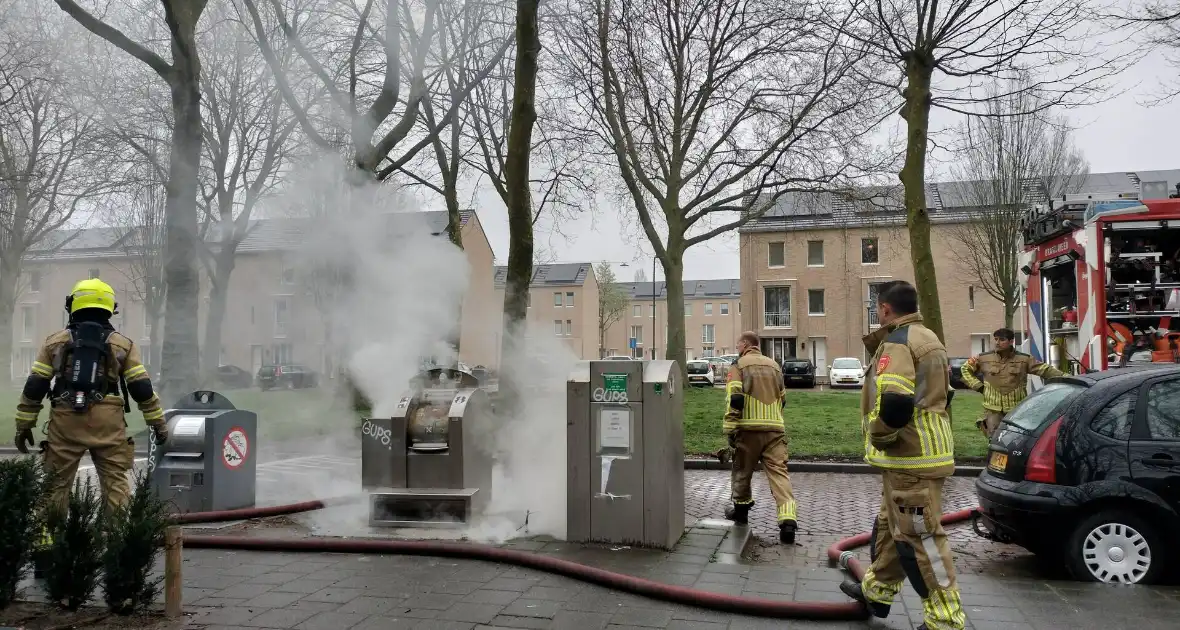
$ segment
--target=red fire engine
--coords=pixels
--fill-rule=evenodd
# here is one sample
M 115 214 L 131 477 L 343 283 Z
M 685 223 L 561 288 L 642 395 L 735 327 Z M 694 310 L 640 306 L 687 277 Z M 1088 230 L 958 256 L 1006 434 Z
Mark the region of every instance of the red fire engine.
M 1064 358 L 1074 372 L 1096 371 L 1139 362 L 1180 362 L 1180 183 L 1176 193 L 1165 199 L 1141 199 L 1137 191 L 1104 197 L 1093 195 L 1070 195 L 1031 210 L 1022 223 L 1024 250 L 1019 260 L 1020 272 L 1027 277 L 1026 304 L 1023 308 L 1024 327 L 1028 332 L 1028 351 L 1039 360 L 1060 364 Z

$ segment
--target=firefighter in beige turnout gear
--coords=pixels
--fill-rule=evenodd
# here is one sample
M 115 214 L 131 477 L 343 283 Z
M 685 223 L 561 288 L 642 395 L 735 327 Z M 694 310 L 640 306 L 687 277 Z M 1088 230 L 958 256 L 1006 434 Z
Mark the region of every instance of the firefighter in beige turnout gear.
M 743 332 L 737 346 L 740 357 L 730 366 L 726 384 L 727 410 L 723 423 L 723 429 L 734 452 L 731 475 L 733 507 L 726 509 L 726 518 L 740 524 L 748 523 L 748 514 L 754 503 L 751 487 L 751 480 L 755 466 L 761 459 L 776 505 L 781 542 L 793 545 L 797 526 L 796 504 L 787 470 L 788 450 L 782 409 L 785 403 L 785 391 L 781 367 L 772 359 L 761 354 L 757 333 Z
M 1017 351 L 1013 346 L 1016 334 L 1010 329 L 1002 328 L 992 333 L 996 350 L 971 357 L 960 369 L 964 384 L 983 394 L 984 415 L 976 422 L 976 426 L 989 438 L 995 433 L 1004 417 L 1027 397 L 1028 375 L 1033 374 L 1044 379 L 1062 376 L 1063 372 L 1024 353 Z
M 941 523 L 943 483 L 954 472 L 953 439 L 948 416 L 950 390 L 948 362 L 945 347 L 931 330 L 922 325 L 916 290 L 908 282 L 894 281 L 883 287 L 877 301 L 881 327 L 864 338 L 866 349 L 873 354 L 862 390 L 862 425 L 866 462 L 882 471 L 882 504 L 873 528 L 870 554 L 873 560 L 860 583 L 849 580 L 840 585 L 844 593 L 865 603 L 873 615 L 884 618 L 907 578 L 922 599 L 923 621 L 918 630 L 961 630 L 966 622 L 956 581 L 951 550 Z
M 129 410 L 128 395 L 136 401 L 157 442 L 162 443 L 167 436 L 164 414 L 136 345 L 111 327 L 110 318 L 118 309 L 111 286 L 97 279 L 78 282 L 65 303 L 70 315 L 69 327 L 50 335 L 38 351 L 18 404 L 16 446 L 24 454 L 34 444 L 33 433 L 45 398 L 49 397 L 51 406 L 45 441 L 41 443 L 45 467 L 48 475 L 49 507 L 64 510 L 82 457 L 89 451 L 99 479 L 107 508 L 125 505 L 130 497 L 129 473 L 134 461 L 134 445 L 126 433 L 125 411 Z M 77 381 L 73 374 L 83 355 L 100 358 L 93 372 L 82 367 L 79 373 L 93 373 L 92 391 L 69 391 Z M 86 347 L 89 331 L 98 332 L 94 343 Z M 97 352 L 86 355 L 87 349 Z

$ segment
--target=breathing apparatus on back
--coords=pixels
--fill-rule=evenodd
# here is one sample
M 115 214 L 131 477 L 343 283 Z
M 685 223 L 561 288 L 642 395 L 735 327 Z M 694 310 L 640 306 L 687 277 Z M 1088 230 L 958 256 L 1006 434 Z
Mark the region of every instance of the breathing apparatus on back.
M 70 339 L 55 362 L 56 383 L 53 398 L 71 405 L 76 412 L 86 412 L 92 403 L 101 401 L 107 396 L 113 377 L 105 372 L 111 364 L 109 337 L 114 330 L 109 321 L 110 317 L 118 312 L 113 289 L 106 283 L 98 279 L 79 281 L 65 300 L 65 308 L 70 315 L 70 321 L 67 328 L 70 334 Z M 67 357 L 69 370 L 63 370 L 63 364 Z M 125 409 L 130 404 L 125 401 Z

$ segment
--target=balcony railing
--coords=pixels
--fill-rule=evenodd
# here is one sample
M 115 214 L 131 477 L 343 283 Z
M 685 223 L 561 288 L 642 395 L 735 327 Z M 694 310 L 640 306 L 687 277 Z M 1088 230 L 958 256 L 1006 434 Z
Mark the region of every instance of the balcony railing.
M 764 326 L 768 328 L 777 327 L 791 327 L 791 317 L 789 312 L 783 313 L 772 313 L 768 312 L 764 314 Z
M 876 327 L 880 326 L 879 318 L 878 313 L 875 308 L 873 308 L 868 310 L 868 322 L 870 327 Z

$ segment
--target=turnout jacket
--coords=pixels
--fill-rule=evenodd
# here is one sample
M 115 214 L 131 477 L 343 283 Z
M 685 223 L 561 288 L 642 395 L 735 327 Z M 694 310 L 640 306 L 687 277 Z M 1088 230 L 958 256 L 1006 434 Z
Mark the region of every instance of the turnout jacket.
M 785 431 L 782 409 L 785 399 L 785 390 L 781 368 L 773 359 L 765 356 L 759 350 L 751 348 L 745 352 L 729 367 L 726 385 L 727 410 L 723 422 L 723 431 L 727 435 L 739 430 L 762 431 Z
M 865 376 L 861 402 L 862 422 L 866 462 L 878 468 L 903 471 L 925 478 L 938 478 L 952 475 L 954 468 L 954 445 L 948 413 L 949 371 L 945 347 L 931 330 L 922 325 L 921 315 L 916 313 L 902 317 L 864 337 L 865 347 L 874 354 Z
M 134 341 L 112 330 L 108 338 L 109 352 L 106 365 L 99 367 L 107 380 L 107 394 L 104 399 L 92 404 L 119 408 L 121 414 L 125 401 L 120 393 L 119 382 L 120 376 L 125 380 L 128 393 L 136 402 L 147 424 L 153 426 L 162 423 L 164 414 L 158 395 L 154 391 L 146 368 L 142 363 L 140 352 Z M 52 378 L 68 378 L 70 369 L 65 355 L 72 336 L 68 328 L 50 335 L 41 346 L 35 358 L 18 403 L 16 419 L 18 429 L 32 429 L 37 423 L 39 414 L 43 406 L 42 400 L 50 393 Z M 53 411 L 59 413 L 75 414 L 71 403 Z
M 1034 358 L 1030 355 L 1011 349 L 1004 352 L 992 351 L 971 357 L 960 369 L 963 381 L 969 387 L 983 393 L 984 398 L 983 405 L 986 410 L 1007 413 L 1027 397 L 1027 383 L 1029 373 L 1044 378 L 1050 378 L 1064 375 L 1061 371 Z

